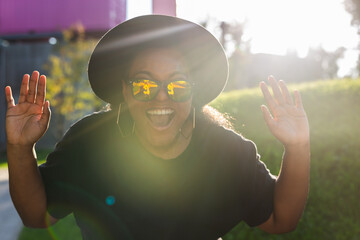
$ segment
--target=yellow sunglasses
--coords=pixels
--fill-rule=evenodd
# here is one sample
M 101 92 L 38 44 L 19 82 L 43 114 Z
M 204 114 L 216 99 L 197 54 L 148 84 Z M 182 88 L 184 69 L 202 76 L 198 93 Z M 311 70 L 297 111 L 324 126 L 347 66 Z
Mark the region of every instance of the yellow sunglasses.
M 128 81 L 132 88 L 132 93 L 135 99 L 141 101 L 149 101 L 155 98 L 159 92 L 162 88 L 166 87 L 166 93 L 170 99 L 176 102 L 180 102 L 188 100 L 191 97 L 194 84 L 191 82 L 184 80 L 175 80 L 167 82 L 162 82 L 154 80 L 144 79 L 132 79 Z

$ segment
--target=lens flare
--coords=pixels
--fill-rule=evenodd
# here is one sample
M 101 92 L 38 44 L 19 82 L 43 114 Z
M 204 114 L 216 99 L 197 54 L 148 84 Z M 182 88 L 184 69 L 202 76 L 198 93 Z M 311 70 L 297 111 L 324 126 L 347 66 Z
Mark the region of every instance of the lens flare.
M 115 197 L 110 195 L 110 196 L 107 197 L 105 201 L 107 205 L 111 206 L 115 204 Z

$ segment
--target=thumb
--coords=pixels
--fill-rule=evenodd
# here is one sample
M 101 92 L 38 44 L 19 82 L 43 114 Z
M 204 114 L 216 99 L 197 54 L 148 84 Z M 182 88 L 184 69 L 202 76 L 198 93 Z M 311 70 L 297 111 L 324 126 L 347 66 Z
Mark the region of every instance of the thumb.
M 274 121 L 273 117 L 271 115 L 269 110 L 265 105 L 261 105 L 261 109 L 263 114 L 264 119 L 269 128 L 271 128 L 275 122 Z
M 43 126 L 47 129 L 49 125 L 51 114 L 50 106 L 50 102 L 47 100 L 44 104 L 43 108 L 43 112 L 39 122 Z

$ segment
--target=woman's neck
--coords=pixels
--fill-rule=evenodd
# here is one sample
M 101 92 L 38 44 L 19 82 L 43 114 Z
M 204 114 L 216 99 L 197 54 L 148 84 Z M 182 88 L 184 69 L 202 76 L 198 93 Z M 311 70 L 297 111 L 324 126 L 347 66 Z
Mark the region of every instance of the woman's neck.
M 177 157 L 183 153 L 191 142 L 193 130 L 191 121 L 186 121 L 182 128 L 181 128 L 176 136 L 173 141 L 168 144 L 161 146 L 157 146 L 148 141 L 144 138 L 136 134 L 138 139 L 145 149 L 155 156 L 156 156 L 165 160 L 173 159 Z M 137 133 L 136 130 L 135 133 Z

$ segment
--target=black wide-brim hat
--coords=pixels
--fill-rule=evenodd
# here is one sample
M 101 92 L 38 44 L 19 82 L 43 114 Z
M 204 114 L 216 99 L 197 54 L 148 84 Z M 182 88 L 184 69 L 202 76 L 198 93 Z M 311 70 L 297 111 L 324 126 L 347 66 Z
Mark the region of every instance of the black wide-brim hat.
M 226 55 L 219 41 L 207 30 L 201 26 L 195 23 L 175 17 L 160 15 L 145 15 L 128 20 L 116 26 L 107 32 L 98 42 L 90 58 L 88 66 L 88 75 L 90 84 L 95 94 L 107 103 L 118 104 L 124 101 L 122 94 L 122 81 L 126 79 L 128 71 L 132 58 L 140 51 L 148 48 L 157 47 L 171 47 L 180 51 L 183 55 L 190 70 L 190 78 L 195 84 L 193 94 L 193 103 L 198 106 L 202 106 L 210 102 L 218 96 L 222 91 L 226 84 L 228 76 L 228 63 Z

